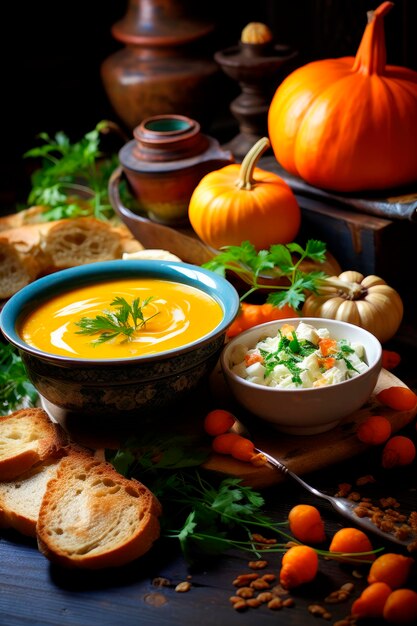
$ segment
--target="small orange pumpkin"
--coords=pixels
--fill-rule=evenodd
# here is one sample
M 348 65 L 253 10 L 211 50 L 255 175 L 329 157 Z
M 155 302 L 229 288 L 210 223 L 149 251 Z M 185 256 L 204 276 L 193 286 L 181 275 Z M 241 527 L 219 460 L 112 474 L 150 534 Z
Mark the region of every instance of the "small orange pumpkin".
M 191 226 L 203 242 L 215 249 L 231 245 L 239 245 L 244 241 L 250 241 L 257 250 L 268 249 L 271 245 L 288 243 L 294 240 L 299 230 L 301 221 L 301 212 L 294 195 L 288 184 L 275 174 L 256 167 L 257 160 L 270 145 L 268 138 L 261 138 L 247 154 L 241 164 L 231 164 L 207 174 L 196 187 L 190 200 L 188 211 Z
M 404 185 L 417 181 L 416 139 L 417 135 L 417 71 L 387 64 L 383 18 L 393 6 L 393 2 L 384 2 L 371 14 L 355 58 L 326 59 L 309 63 L 292 72 L 279 86 L 272 100 L 268 114 L 268 131 L 275 157 L 284 169 L 317 187 L 344 192 L 387 189 Z

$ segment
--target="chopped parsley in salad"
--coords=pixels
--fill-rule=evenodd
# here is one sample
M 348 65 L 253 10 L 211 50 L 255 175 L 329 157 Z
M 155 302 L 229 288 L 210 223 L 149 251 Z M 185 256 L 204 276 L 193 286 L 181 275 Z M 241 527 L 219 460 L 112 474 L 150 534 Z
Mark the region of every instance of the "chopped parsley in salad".
M 327 328 L 316 328 L 301 321 L 297 327 L 287 323 L 280 328 L 276 336 L 262 338 L 253 349 L 241 344 L 236 346 L 231 355 L 233 372 L 247 381 L 265 386 L 284 388 L 307 388 L 325 386 L 345 381 L 366 371 L 368 366 L 365 360 L 365 350 L 361 344 L 350 342 L 346 339 L 334 339 Z

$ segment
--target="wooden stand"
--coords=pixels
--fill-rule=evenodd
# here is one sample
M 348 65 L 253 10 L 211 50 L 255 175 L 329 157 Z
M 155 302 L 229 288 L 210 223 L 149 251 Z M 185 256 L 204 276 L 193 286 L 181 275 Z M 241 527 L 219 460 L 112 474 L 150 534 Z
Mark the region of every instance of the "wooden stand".
M 366 198 L 362 201 L 352 198 L 344 197 L 342 202 L 320 190 L 316 193 L 305 185 L 297 183 L 279 167 L 274 157 L 267 157 L 260 160 L 260 167 L 274 172 L 283 177 L 293 190 L 302 211 L 302 226 L 299 237 L 304 240 L 314 238 L 323 241 L 340 264 L 343 270 L 356 270 L 365 275 L 374 274 L 379 276 L 398 291 L 405 305 L 405 317 L 414 322 L 417 318 L 417 290 L 409 277 L 412 268 L 413 254 L 417 240 L 417 223 L 414 219 L 417 205 L 417 195 L 409 194 L 403 198 L 388 199 L 387 203 Z M 384 206 L 389 217 L 383 216 Z M 364 210 L 373 211 L 373 215 Z

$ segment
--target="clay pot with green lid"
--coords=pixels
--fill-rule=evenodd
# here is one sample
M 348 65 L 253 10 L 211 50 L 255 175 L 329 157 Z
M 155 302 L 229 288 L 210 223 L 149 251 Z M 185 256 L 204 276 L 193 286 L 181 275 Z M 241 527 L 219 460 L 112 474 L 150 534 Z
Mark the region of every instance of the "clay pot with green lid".
M 168 225 L 183 225 L 188 223 L 188 204 L 195 187 L 208 172 L 218 169 L 234 161 L 232 153 L 221 148 L 217 140 L 202 133 L 198 122 L 186 116 L 171 114 L 150 117 L 144 120 L 133 131 L 134 138 L 122 147 L 119 153 L 120 164 L 141 209 L 147 213 L 150 219 Z

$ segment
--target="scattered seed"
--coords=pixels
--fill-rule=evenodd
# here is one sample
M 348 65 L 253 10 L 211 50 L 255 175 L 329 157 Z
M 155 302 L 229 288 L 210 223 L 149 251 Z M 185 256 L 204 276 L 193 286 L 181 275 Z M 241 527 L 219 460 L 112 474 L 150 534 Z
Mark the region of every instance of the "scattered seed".
M 248 564 L 249 568 L 256 570 L 263 569 L 266 567 L 267 567 L 268 563 L 266 560 L 259 560 L 255 561 L 250 561 Z
M 242 611 L 246 609 L 247 607 L 247 603 L 244 599 L 240 599 L 240 600 L 236 602 L 233 604 L 233 608 L 237 611 Z
M 262 575 L 261 579 L 269 583 L 272 582 L 274 582 L 276 580 L 276 576 L 273 574 L 269 573 Z
M 234 579 L 233 584 L 233 585 L 238 587 L 247 586 L 251 581 L 255 580 L 259 577 L 258 574 L 252 573 L 248 573 L 246 574 L 242 574 L 238 576 Z
M 241 598 L 237 596 L 231 596 L 230 598 L 229 596 L 229 601 L 233 604 L 237 602 L 240 602 L 241 600 Z
M 261 590 L 270 589 L 270 585 L 267 581 L 262 579 L 263 578 L 258 578 L 260 579 L 255 580 L 250 583 L 250 587 L 257 590 Z
M 280 598 L 276 597 L 270 600 L 267 605 L 269 609 L 275 610 L 283 608 L 284 605 L 282 600 Z
M 273 597 L 273 594 L 270 592 L 262 592 L 258 594 L 257 598 L 261 603 L 265 603 L 270 601 Z
M 162 577 L 157 577 L 152 580 L 152 585 L 156 587 L 167 587 L 171 586 L 171 582 L 169 579 Z
M 241 598 L 246 598 L 244 599 L 252 598 L 254 595 L 254 590 L 250 587 L 242 587 L 237 590 L 236 595 L 240 597 Z
M 327 612 L 325 608 L 320 605 L 316 604 L 313 604 L 308 606 L 308 610 L 312 615 L 321 617 Z

